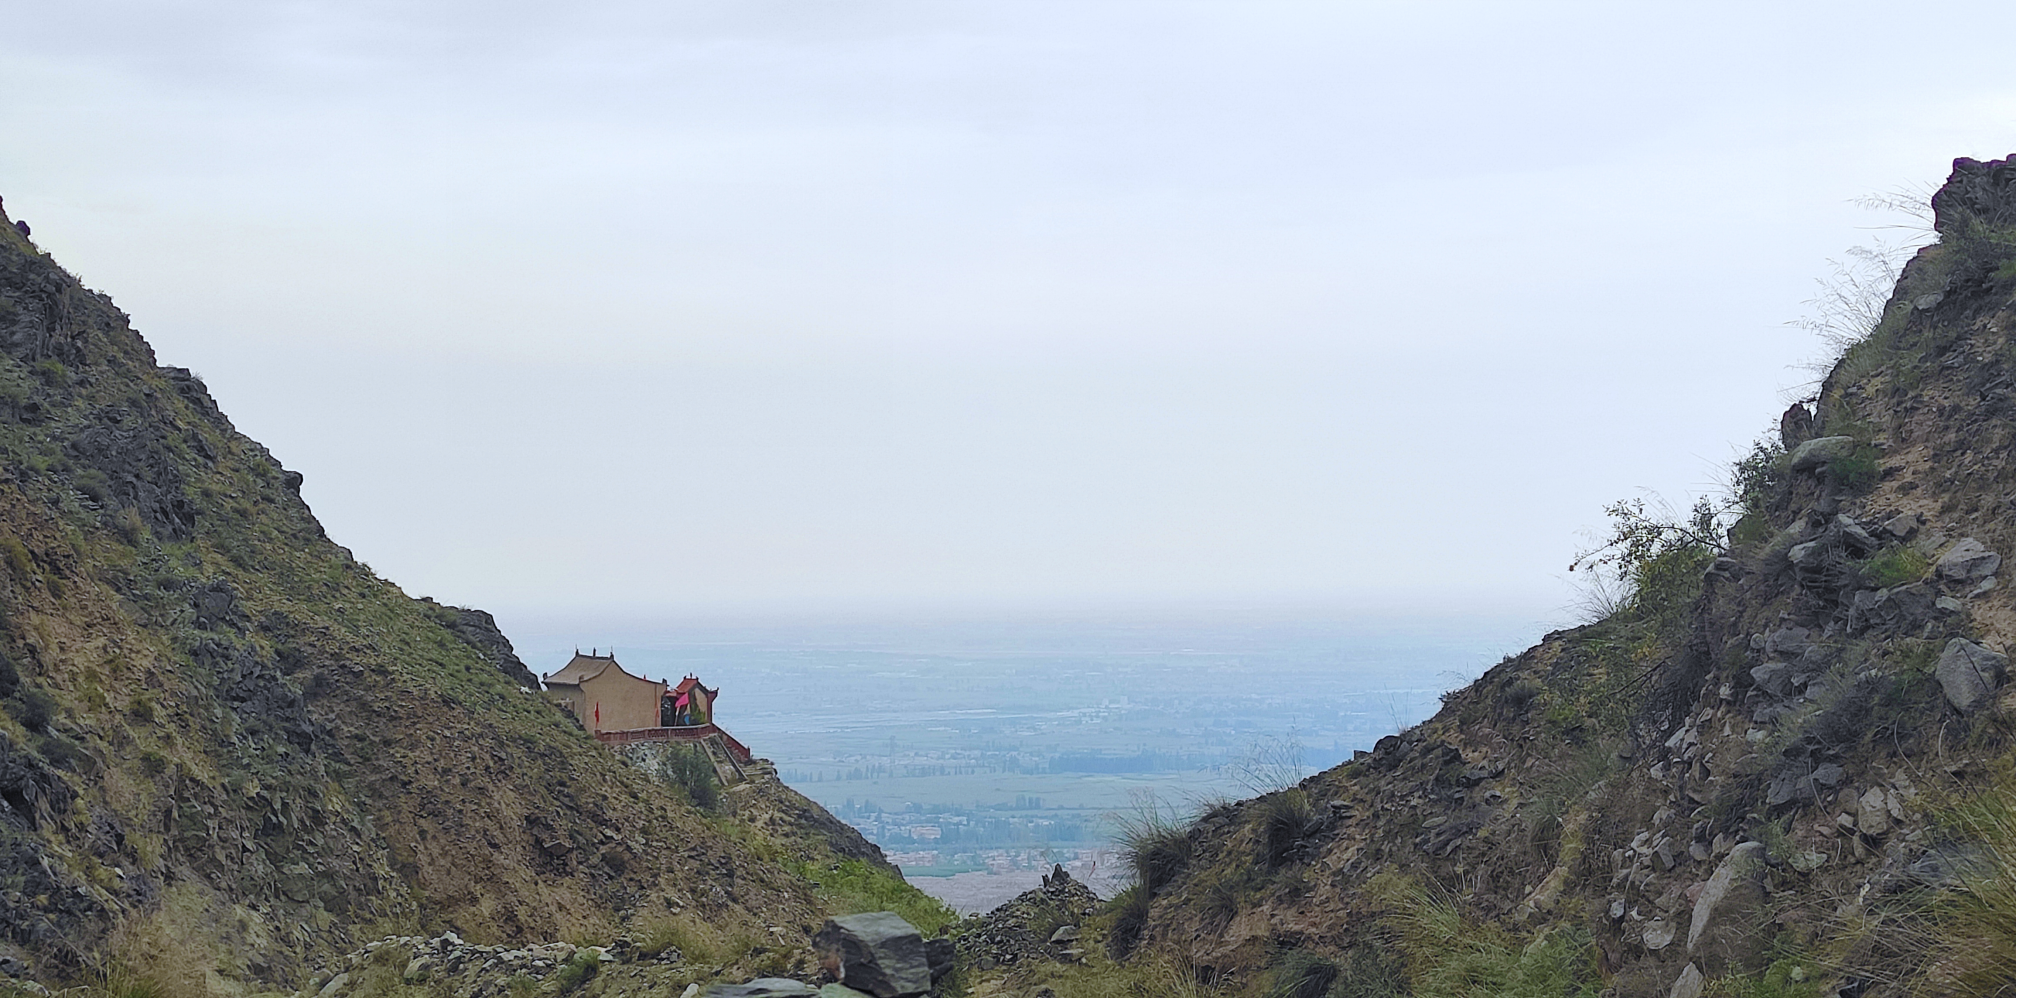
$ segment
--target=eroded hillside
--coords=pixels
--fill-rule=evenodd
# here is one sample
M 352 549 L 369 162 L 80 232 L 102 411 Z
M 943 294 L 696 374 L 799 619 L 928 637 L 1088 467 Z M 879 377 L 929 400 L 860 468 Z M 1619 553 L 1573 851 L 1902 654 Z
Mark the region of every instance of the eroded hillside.
M 1909 262 L 1878 328 L 1844 355 L 1814 397 L 1736 469 L 1730 505 L 1665 522 L 1630 504 L 1618 507 L 1618 543 L 1598 553 L 1634 580 L 1635 593 L 1598 622 L 1553 634 L 1448 697 L 1437 716 L 1341 766 L 1259 799 L 1219 805 L 1190 820 L 1143 813 L 1129 830 L 1139 885 L 1113 905 L 1091 968 L 1032 967 L 997 979 L 989 992 L 1091 994 L 1127 984 L 1160 992 L 1299 996 L 1464 995 L 1867 995 L 2011 994 L 2013 366 L 2011 227 L 2012 162 L 1961 161 L 1934 201 L 1939 241 Z
M 302 984 L 317 965 L 380 935 L 455 932 L 479 944 L 614 937 L 633 924 L 677 916 L 792 949 L 833 905 L 802 874 L 851 855 L 862 876 L 895 879 L 874 849 L 780 784 L 713 815 L 614 756 L 522 685 L 532 677 L 485 614 L 410 598 L 328 539 L 299 494 L 301 478 L 232 426 L 196 375 L 162 365 L 109 298 L 84 288 L 7 223 L 0 226 L 0 709 L 0 972 L 58 983 L 96 974 L 136 974 L 180 994 Z

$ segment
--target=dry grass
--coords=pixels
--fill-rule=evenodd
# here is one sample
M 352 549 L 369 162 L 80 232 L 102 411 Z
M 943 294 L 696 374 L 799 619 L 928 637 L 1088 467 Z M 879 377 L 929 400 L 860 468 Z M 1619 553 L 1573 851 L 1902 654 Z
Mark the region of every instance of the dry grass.
M 669 949 L 677 949 L 686 963 L 720 967 L 739 961 L 763 944 L 755 931 L 746 926 L 728 926 L 711 923 L 688 911 L 648 921 L 640 933 L 639 948 L 644 955 L 655 957 Z
M 1368 886 L 1393 909 L 1392 925 L 1399 930 L 1400 948 L 1406 959 L 1410 992 L 1418 998 L 1595 998 L 1601 989 L 1591 941 L 1579 927 L 1557 925 L 1530 939 L 1520 938 L 1496 924 L 1470 919 L 1455 899 L 1401 876 L 1385 875 Z
M 1957 802 L 1939 818 L 1944 831 L 1979 849 L 1977 861 L 1964 866 L 1953 886 L 1924 899 L 1919 910 L 1929 942 L 1915 995 L 2010 996 L 2017 980 L 2017 951 L 2013 951 L 2013 939 L 2017 939 L 2017 854 L 2017 818 L 2012 817 L 2017 805 L 2010 780 L 2011 760 L 2007 755 L 2001 762 L 2002 779 L 1991 790 Z

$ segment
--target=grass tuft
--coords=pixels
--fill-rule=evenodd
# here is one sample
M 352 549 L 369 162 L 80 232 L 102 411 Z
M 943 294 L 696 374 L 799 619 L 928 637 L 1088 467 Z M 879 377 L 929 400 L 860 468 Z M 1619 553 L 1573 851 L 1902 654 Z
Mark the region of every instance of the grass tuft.
M 1162 804 L 1151 796 L 1137 798 L 1132 810 L 1115 816 L 1115 838 L 1132 870 L 1135 882 L 1152 896 L 1174 881 L 1190 865 L 1195 849 L 1189 824 L 1180 819 L 1173 808 Z
M 1326 998 L 1340 976 L 1340 969 L 1336 963 L 1306 950 L 1294 949 L 1279 955 L 1270 969 L 1266 998 Z
M 1886 588 L 1917 581 L 1925 576 L 1932 564 L 1929 558 L 1912 547 L 1900 545 L 1889 548 L 1872 557 L 1862 568 L 1863 579 L 1869 585 L 1876 588 Z
M 1301 788 L 1292 788 L 1258 799 L 1255 817 L 1260 862 L 1270 870 L 1283 865 L 1308 832 L 1314 818 L 1314 813 L 1307 794 Z
M 1454 898 L 1429 891 L 1410 879 L 1388 874 L 1369 885 L 1393 907 L 1412 994 L 1453 998 L 1596 998 L 1603 988 L 1595 961 L 1596 949 L 1585 929 L 1560 925 L 1524 942 L 1496 924 L 1468 919 Z

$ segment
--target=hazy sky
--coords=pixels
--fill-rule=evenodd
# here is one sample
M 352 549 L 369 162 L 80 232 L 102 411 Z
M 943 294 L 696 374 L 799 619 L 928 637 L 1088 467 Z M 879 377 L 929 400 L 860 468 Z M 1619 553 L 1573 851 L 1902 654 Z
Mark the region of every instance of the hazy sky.
M 722 612 L 973 611 L 1209 602 L 1387 611 L 1549 610 L 1565 602 L 1563 568 L 1609 501 L 1651 488 L 1681 503 L 1777 416 L 1822 345 L 1793 327 L 1827 262 L 1886 222 L 1849 199 L 1944 178 L 1951 158 L 2013 151 L 2013 9 L 2008 0 L 1956 3 L 962 2 L 66 2 L 13 7 L 0 38 L 0 195 L 46 249 L 129 312 L 165 363 L 196 368 L 237 424 L 306 476 L 304 493 L 334 537 L 410 592 L 495 609 L 505 622 Z

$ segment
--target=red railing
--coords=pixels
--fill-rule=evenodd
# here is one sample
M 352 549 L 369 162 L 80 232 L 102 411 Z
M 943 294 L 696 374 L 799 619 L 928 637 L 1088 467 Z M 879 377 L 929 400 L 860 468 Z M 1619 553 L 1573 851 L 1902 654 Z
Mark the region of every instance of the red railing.
M 750 762 L 752 757 L 750 750 L 732 736 L 712 723 L 698 725 L 599 731 L 594 736 L 601 742 L 611 745 L 653 742 L 700 741 L 711 735 L 719 735 L 738 762 Z

